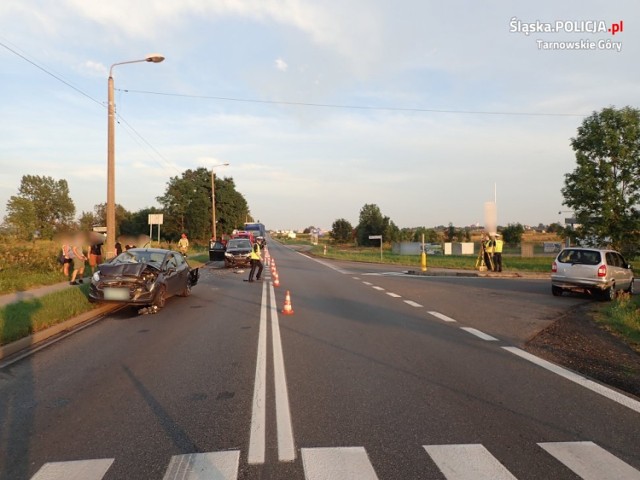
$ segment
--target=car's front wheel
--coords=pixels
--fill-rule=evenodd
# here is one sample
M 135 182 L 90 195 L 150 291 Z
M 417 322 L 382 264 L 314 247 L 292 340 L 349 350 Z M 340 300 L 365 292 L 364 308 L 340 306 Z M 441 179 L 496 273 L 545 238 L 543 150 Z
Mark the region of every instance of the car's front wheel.
M 187 277 L 187 281 L 185 282 L 185 286 L 181 293 L 178 295 L 182 297 L 186 297 L 190 296 L 191 292 L 191 282 L 189 277 Z
M 160 285 L 156 294 L 153 304 L 153 306 L 157 308 L 157 309 L 161 309 L 165 306 L 167 297 L 166 290 L 166 286 L 164 285 Z

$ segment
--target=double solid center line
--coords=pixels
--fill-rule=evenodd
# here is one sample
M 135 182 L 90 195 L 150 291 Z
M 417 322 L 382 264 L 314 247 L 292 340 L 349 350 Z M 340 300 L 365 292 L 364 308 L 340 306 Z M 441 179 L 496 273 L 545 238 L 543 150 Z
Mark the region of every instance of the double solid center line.
M 261 305 L 257 357 L 253 399 L 250 437 L 249 441 L 248 464 L 263 464 L 265 460 L 266 438 L 267 352 L 267 318 L 270 311 L 273 354 L 273 363 L 275 394 L 275 404 L 277 435 L 278 455 L 279 461 L 295 461 L 295 449 L 292 426 L 281 339 L 279 321 L 273 284 L 269 281 L 269 293 L 267 290 L 267 282 L 263 283 Z M 270 305 L 268 306 L 268 292 L 270 297 Z

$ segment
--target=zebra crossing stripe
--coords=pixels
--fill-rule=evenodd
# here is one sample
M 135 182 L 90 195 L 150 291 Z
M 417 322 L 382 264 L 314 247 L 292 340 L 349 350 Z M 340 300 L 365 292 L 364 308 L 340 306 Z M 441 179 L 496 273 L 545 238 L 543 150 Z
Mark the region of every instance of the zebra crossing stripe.
M 631 480 L 640 480 L 640 472 L 593 442 L 561 442 L 539 443 L 538 445 L 570 469 L 584 480 L 618 479 Z
M 305 448 L 301 449 L 302 461 L 306 480 L 379 480 L 363 447 L 340 447 L 338 448 Z
M 30 480 L 101 480 L 114 461 L 114 458 L 109 459 L 98 459 L 45 463 Z
M 458 445 L 428 445 L 423 447 L 436 464 L 447 480 L 517 480 L 482 444 L 460 444 Z
M 230 451 L 199 453 L 173 456 L 162 480 L 236 480 L 238 471 L 240 455 L 240 451 Z

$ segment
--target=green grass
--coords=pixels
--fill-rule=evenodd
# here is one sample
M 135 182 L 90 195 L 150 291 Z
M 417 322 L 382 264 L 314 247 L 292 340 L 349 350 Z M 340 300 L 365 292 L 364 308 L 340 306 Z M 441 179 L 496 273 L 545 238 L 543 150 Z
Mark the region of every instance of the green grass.
M 85 284 L 77 288 L 69 288 L 43 296 L 37 299 L 17 302 L 0 308 L 0 344 L 6 344 L 18 340 L 31 334 L 40 331 L 74 317 L 80 314 L 93 309 L 95 305 L 90 303 L 87 298 L 87 293 L 89 286 Z
M 324 247 L 319 245 L 312 248 L 311 253 L 318 256 L 339 260 L 366 262 L 408 266 L 420 268 L 420 255 L 393 255 L 390 250 L 383 250 L 383 256 L 381 261 L 379 248 L 358 248 L 347 246 L 331 246 L 326 249 L 328 254 L 324 255 Z M 552 259 L 548 257 L 536 257 L 528 258 L 503 256 L 503 271 L 550 272 Z M 427 255 L 427 267 L 472 270 L 476 269 L 476 256 Z
M 622 292 L 614 301 L 604 307 L 596 319 L 602 325 L 624 339 L 640 353 L 640 297 L 630 295 Z
M 16 268 L 11 268 L 0 271 L 0 294 L 4 294 L 27 290 L 31 288 L 45 285 L 49 285 L 65 281 L 65 276 L 57 270 L 44 270 L 40 271 L 28 270 L 23 270 Z

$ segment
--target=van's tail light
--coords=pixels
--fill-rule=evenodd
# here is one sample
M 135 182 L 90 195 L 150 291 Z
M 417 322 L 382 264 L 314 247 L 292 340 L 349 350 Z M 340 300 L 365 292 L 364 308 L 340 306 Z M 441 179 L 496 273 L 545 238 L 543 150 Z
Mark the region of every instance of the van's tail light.
M 552 272 L 556 273 L 557 271 L 557 263 L 554 261 L 552 264 Z
M 606 265 L 601 265 L 598 269 L 597 273 L 598 277 L 606 277 L 607 271 Z

